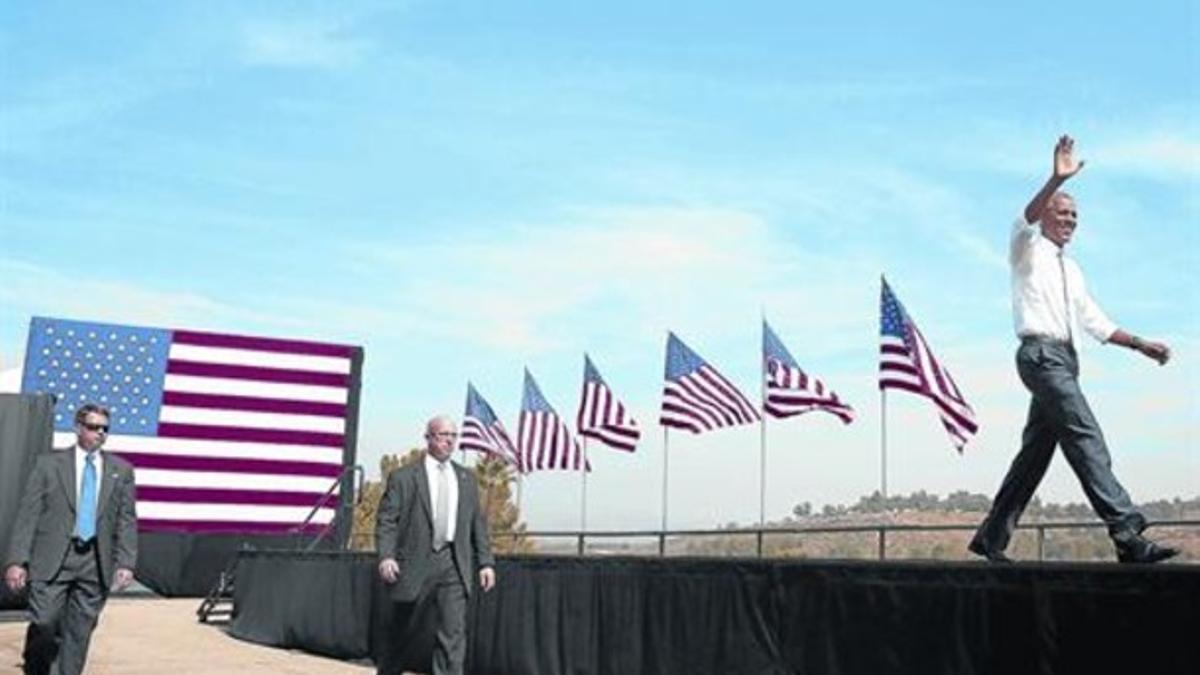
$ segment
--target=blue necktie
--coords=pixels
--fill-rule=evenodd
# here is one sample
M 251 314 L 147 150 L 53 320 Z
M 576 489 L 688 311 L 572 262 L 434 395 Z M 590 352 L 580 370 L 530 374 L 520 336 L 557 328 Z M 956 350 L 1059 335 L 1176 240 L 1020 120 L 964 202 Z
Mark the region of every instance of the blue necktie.
M 87 453 L 79 499 L 77 506 L 76 535 L 81 541 L 87 541 L 93 538 L 95 534 L 96 506 L 96 469 L 94 461 L 94 453 Z

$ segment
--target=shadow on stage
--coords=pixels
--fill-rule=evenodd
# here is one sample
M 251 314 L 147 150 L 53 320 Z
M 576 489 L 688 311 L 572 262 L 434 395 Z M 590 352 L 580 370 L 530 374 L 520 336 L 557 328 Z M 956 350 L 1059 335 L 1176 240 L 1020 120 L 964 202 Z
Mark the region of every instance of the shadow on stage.
M 1123 673 L 1200 673 L 1200 567 L 1189 565 L 1135 566 L 1061 563 L 993 565 L 981 563 L 702 559 L 508 557 L 498 561 L 498 588 L 472 597 L 469 620 L 468 672 L 477 675 L 530 675 L 821 674 Z M 432 634 L 412 627 L 422 622 L 397 616 L 375 574 L 373 554 L 246 551 L 239 554 L 232 635 L 253 642 L 348 659 L 375 659 L 392 649 L 406 668 L 427 673 Z

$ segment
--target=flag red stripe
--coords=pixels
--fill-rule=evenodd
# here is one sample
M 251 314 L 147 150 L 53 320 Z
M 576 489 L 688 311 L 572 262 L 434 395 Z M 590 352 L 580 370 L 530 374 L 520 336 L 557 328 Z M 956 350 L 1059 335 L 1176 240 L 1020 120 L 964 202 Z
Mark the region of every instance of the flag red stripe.
M 317 523 L 310 523 L 300 527 L 298 523 L 284 522 L 224 521 L 204 520 L 183 520 L 151 519 L 138 517 L 138 531 L 165 532 L 180 532 L 194 534 L 234 533 L 269 534 L 284 535 L 293 534 L 312 535 L 321 532 L 327 526 Z
M 165 370 L 169 374 L 258 381 L 280 383 L 311 385 L 345 388 L 349 386 L 350 375 L 345 374 L 251 366 L 199 362 L 179 359 L 170 359 Z
M 266 490 L 253 490 L 210 488 L 140 486 L 136 488 L 138 501 L 204 504 L 237 504 L 271 506 L 299 506 L 311 508 L 320 502 L 325 493 L 309 493 Z M 337 505 L 339 497 L 335 494 L 329 498 L 327 505 L 331 508 Z
M 344 435 L 331 433 L 274 429 L 257 429 L 253 428 L 179 423 L 159 423 L 158 433 L 160 437 L 231 441 L 236 442 L 253 442 L 332 447 L 344 447 Z
M 664 409 L 668 408 L 667 398 L 677 399 L 678 403 L 673 404 L 675 412 L 685 412 L 709 429 L 727 426 L 728 422 L 724 421 L 722 412 L 714 407 L 707 399 L 699 396 L 691 390 L 691 383 L 686 382 L 686 378 L 669 383 L 664 396 Z
M 721 394 L 725 402 L 735 414 L 738 420 L 743 423 L 749 422 L 757 419 L 757 414 L 747 399 L 730 383 L 722 376 L 714 370 L 708 367 L 703 367 L 697 374 L 709 381 Z
M 344 404 L 230 395 L 207 394 L 172 391 L 165 391 L 163 395 L 163 405 L 210 409 L 311 415 L 341 418 L 345 418 L 347 408 Z
M 704 429 L 716 429 L 719 425 L 710 423 L 693 408 L 679 405 L 670 401 L 664 400 L 662 408 L 664 414 L 659 421 L 666 426 L 677 426 L 694 430 L 698 433 Z M 677 416 L 682 416 L 691 420 L 668 417 L 666 413 L 672 413 Z
M 702 427 L 695 424 L 673 418 L 662 418 L 659 423 L 664 426 L 683 429 L 695 433 L 701 433 L 705 430 L 711 429 L 714 427 Z
M 246 473 L 297 476 L 309 476 L 334 478 L 342 473 L 342 464 L 328 464 L 312 462 L 211 457 L 153 454 L 122 451 L 118 449 L 111 451 L 127 460 L 136 468 L 184 471 Z
M 598 428 L 581 430 L 580 435 L 600 441 L 611 447 L 632 452 L 636 447 L 636 443 L 629 440 L 636 441 L 640 435 L 631 433 L 627 429 L 610 427 L 604 428 L 596 427 Z
M 172 336 L 173 343 L 185 344 L 198 346 L 226 348 L 306 355 L 351 358 L 355 351 L 354 347 L 342 345 L 295 340 L 266 338 L 220 334 L 183 330 L 174 330 Z
M 735 422 L 735 418 L 715 396 L 705 388 L 703 380 L 694 379 L 693 375 L 688 375 L 677 380 L 676 385 L 688 396 L 679 396 L 680 399 L 693 405 L 699 410 L 709 414 L 712 419 L 712 427 L 732 426 Z

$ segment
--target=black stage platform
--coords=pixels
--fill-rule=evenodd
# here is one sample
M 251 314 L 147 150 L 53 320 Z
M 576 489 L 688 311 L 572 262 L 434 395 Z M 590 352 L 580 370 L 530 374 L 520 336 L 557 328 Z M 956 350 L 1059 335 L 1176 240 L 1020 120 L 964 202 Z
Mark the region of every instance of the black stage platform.
M 981 563 L 621 558 L 547 558 L 511 557 L 498 561 L 499 587 L 472 603 L 468 672 L 479 675 L 859 674 L 907 673 L 967 675 L 977 673 L 1017 674 L 1200 673 L 1200 565 L 1123 566 L 1114 563 L 989 565 Z M 406 660 L 416 670 L 429 655 L 430 635 L 408 635 L 391 625 L 372 555 L 251 551 L 240 553 L 232 635 L 255 642 L 346 658 L 370 658 L 386 643 L 408 645 Z

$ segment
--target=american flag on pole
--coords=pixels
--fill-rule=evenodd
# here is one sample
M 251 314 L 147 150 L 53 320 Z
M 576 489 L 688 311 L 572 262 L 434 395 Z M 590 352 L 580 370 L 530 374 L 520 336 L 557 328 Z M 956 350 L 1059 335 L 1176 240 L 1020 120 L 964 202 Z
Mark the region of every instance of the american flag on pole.
M 520 472 L 521 466 L 520 457 L 505 428 L 488 403 L 469 381 L 464 417 L 459 442 L 460 449 L 477 451 L 490 455 L 495 455 L 514 465 Z
M 73 412 L 86 401 L 102 404 L 111 409 L 111 432 L 104 448 L 129 460 L 136 470 L 139 528 L 144 531 L 265 533 L 317 532 L 333 520 L 338 499 L 322 506 L 308 526 L 297 529 L 353 458 L 358 381 L 362 349 L 343 345 L 204 332 L 125 326 L 35 317 L 31 323 L 21 392 L 56 394 L 55 442 L 58 447 L 73 444 Z
M 966 401 L 950 374 L 935 357 L 920 331 L 892 292 L 886 281 L 882 279 L 881 302 L 880 389 L 898 389 L 926 397 L 936 405 L 940 418 L 956 449 L 961 453 L 965 445 L 977 431 L 978 424 L 973 410 Z
M 577 431 L 580 435 L 595 439 L 613 448 L 631 452 L 635 450 L 641 434 L 637 422 L 629 415 L 624 406 L 613 394 L 586 353 L 581 399 L 577 417 Z
M 750 424 L 760 419 L 759 412 L 736 387 L 679 339 L 674 333 L 669 333 L 667 342 L 664 389 L 659 424 L 698 433 L 725 427 Z
M 763 363 L 765 387 L 764 411 L 774 417 L 783 418 L 816 410 L 833 414 L 847 424 L 854 420 L 854 412 L 851 407 L 840 400 L 836 393 L 828 389 L 820 379 L 811 376 L 804 372 L 766 321 L 763 320 Z
M 567 424 L 547 402 L 527 368 L 524 375 L 524 391 L 518 431 L 518 450 L 524 472 L 559 469 L 570 470 L 581 470 L 584 466 L 584 458 L 579 442 L 571 436 Z

